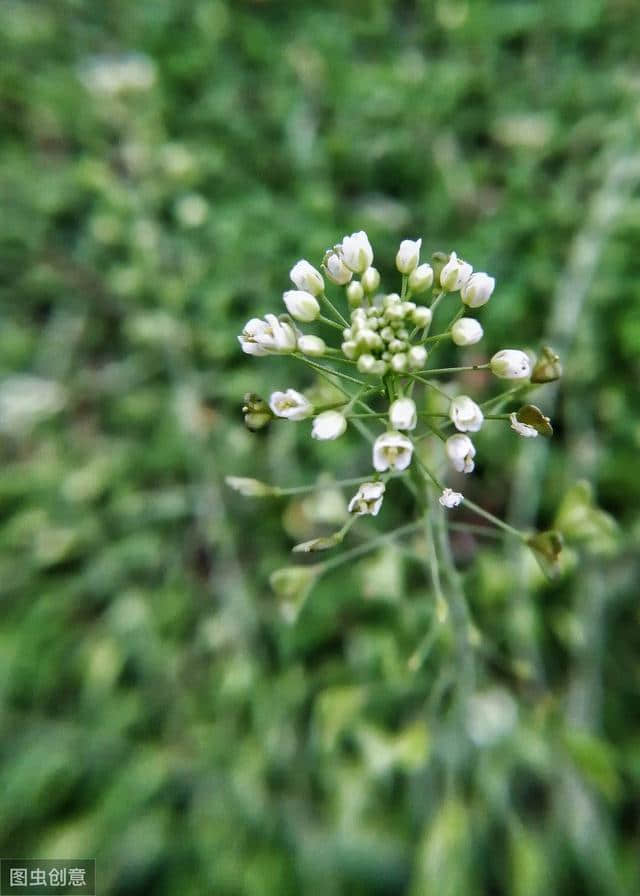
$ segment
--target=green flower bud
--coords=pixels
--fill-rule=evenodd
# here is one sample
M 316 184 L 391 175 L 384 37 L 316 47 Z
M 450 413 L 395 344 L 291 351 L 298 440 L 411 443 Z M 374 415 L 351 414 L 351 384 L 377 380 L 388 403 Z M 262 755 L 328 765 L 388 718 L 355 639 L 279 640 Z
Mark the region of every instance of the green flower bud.
M 265 427 L 271 420 L 273 415 L 267 403 L 258 395 L 254 393 L 247 393 L 244 397 L 244 403 L 242 408 L 245 424 L 250 431 L 256 431 Z
M 559 357 L 551 347 L 545 346 L 535 364 L 532 371 L 531 378 L 531 383 L 542 383 L 551 382 L 559 379 L 562 375 L 562 365 Z
M 224 481 L 229 487 L 246 497 L 263 497 L 272 496 L 278 494 L 278 489 L 258 480 L 251 478 L 227 476 Z

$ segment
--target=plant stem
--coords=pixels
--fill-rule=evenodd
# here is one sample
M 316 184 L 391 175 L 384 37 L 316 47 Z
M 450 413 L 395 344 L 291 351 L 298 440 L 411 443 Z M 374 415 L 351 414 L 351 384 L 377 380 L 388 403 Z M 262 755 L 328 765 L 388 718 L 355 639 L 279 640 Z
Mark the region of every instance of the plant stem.
M 465 497 L 463 500 L 464 505 L 467 506 L 477 514 L 488 520 L 511 535 L 526 543 L 526 535 L 522 532 L 500 519 Z
M 326 304 L 337 318 L 342 324 L 342 327 L 349 327 L 349 323 L 342 315 L 329 299 L 324 291 L 319 294 L 319 298 L 326 303 Z
M 350 478 L 339 480 L 329 480 L 315 483 L 311 485 L 307 485 L 281 488 L 275 486 L 275 496 L 279 497 L 309 493 L 331 488 L 338 488 L 356 485 L 371 481 L 374 474 L 370 474 L 366 476 Z M 387 482 L 392 479 L 399 478 L 403 473 L 389 473 L 380 477 L 381 481 Z
M 293 357 L 297 358 L 316 370 L 325 374 L 333 375 L 362 386 L 367 386 L 368 384 L 361 380 L 352 377 L 340 371 L 326 367 L 310 360 L 297 352 L 293 353 Z M 353 397 L 348 392 L 344 392 L 349 398 Z
M 363 544 L 351 549 L 336 557 L 330 559 L 321 564 L 320 576 L 331 570 L 358 557 L 375 549 L 381 545 L 410 533 L 418 530 L 421 525 L 420 521 L 407 524 L 389 532 L 383 534 Z
M 340 324 L 320 314 L 319 314 L 317 319 L 325 324 L 341 331 L 345 328 Z
M 444 368 L 427 369 L 420 372 L 431 375 L 438 374 L 482 370 L 487 369 L 491 366 L 487 362 L 486 364 Z
M 442 390 L 437 386 L 417 374 L 411 373 L 407 373 L 406 375 L 418 381 L 431 388 L 446 398 L 449 403 L 452 399 Z

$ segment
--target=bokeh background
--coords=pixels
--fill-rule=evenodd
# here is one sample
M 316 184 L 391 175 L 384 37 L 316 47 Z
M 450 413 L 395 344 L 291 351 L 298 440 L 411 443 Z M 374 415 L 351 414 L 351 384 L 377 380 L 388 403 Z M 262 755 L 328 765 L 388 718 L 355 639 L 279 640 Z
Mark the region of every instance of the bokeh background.
M 6 2 L 0 5 L 1 194 L 0 451 L 0 853 L 5 856 L 97 857 L 99 892 L 117 894 L 368 894 L 532 896 L 555 894 L 629 895 L 638 892 L 640 777 L 638 582 L 640 269 L 640 20 L 635 0 L 512 2 L 492 0 L 324 0 L 185 0 Z M 520 526 L 559 526 L 567 541 L 560 576 L 548 583 L 532 559 L 511 544 L 452 531 L 452 544 L 472 625 L 463 647 L 452 623 L 439 621 L 426 571 L 399 549 L 385 549 L 321 582 L 294 626 L 285 624 L 267 582 L 271 571 L 290 562 L 290 546 L 344 511 L 337 495 L 322 503 L 247 500 L 224 488 L 230 472 L 291 486 L 310 481 L 321 471 L 356 477 L 369 468 L 368 449 L 355 438 L 311 445 L 305 428 L 282 425 L 253 435 L 244 429 L 240 409 L 244 392 L 313 384 L 305 371 L 283 359 L 250 359 L 235 341 L 245 319 L 278 308 L 290 266 L 302 256 L 318 264 L 325 248 L 360 227 L 370 234 L 382 274 L 389 276 L 399 239 L 422 236 L 428 249 L 453 249 L 497 278 L 497 290 L 483 314 L 486 350 L 550 344 L 562 354 L 566 376 L 537 401 L 556 424 L 552 444 L 526 443 L 499 426 L 479 434 L 479 473 L 466 486 L 476 501 Z M 411 518 L 400 489 L 375 523 L 384 530 Z

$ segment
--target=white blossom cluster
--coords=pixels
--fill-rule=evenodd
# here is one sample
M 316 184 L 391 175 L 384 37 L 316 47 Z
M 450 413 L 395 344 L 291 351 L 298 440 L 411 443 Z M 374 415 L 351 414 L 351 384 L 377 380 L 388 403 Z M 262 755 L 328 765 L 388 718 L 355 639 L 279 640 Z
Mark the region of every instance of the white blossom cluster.
M 304 259 L 297 262 L 289 273 L 294 288 L 284 291 L 282 298 L 286 312 L 249 320 L 238 338 L 244 352 L 256 356 L 286 354 L 298 358 L 340 389 L 345 400 L 318 407 L 293 387 L 273 392 L 259 412 L 259 419 L 282 418 L 295 422 L 311 418 L 311 437 L 320 441 L 340 439 L 351 420 L 368 418 L 366 426 L 383 426 L 373 439 L 371 480 L 362 483 L 348 505 L 352 516 L 379 514 L 388 477 L 406 470 L 414 461 L 416 439 L 433 433 L 444 445 L 444 456 L 455 473 L 471 474 L 475 467 L 476 448 L 471 437 L 481 430 L 487 419 L 482 407 L 466 394 L 459 394 L 451 378 L 457 371 L 490 370 L 497 378 L 527 385 L 534 371 L 529 355 L 520 349 L 501 349 L 484 363 L 442 369 L 431 363 L 431 355 L 446 341 L 463 348 L 478 344 L 483 337 L 483 327 L 473 314 L 490 300 L 496 284 L 493 276 L 475 270 L 454 252 L 434 254 L 430 262 L 421 261 L 421 240 L 402 240 L 394 262 L 401 277 L 400 292 L 383 292 L 379 272 L 373 265 L 374 253 L 366 232 L 360 231 L 347 236 L 325 253 L 320 271 Z M 529 438 L 552 431 L 548 420 L 531 404 L 517 413 L 489 416 L 509 423 L 518 435 Z M 449 394 L 432 380 L 444 374 L 453 393 L 443 414 L 428 413 L 417 396 L 432 388 L 442 397 Z M 464 495 L 440 484 L 435 472 L 425 471 L 440 490 L 439 503 L 447 509 L 462 504 Z M 452 320 L 437 335 L 429 335 L 436 308 L 451 303 Z M 336 304 L 326 295 L 327 282 L 344 290 L 343 304 Z M 324 326 L 323 335 L 301 331 L 299 324 Z M 337 345 L 329 345 L 327 333 L 336 334 Z M 548 367 L 556 357 L 549 353 L 545 361 Z M 415 435 L 421 422 L 425 424 L 422 434 Z

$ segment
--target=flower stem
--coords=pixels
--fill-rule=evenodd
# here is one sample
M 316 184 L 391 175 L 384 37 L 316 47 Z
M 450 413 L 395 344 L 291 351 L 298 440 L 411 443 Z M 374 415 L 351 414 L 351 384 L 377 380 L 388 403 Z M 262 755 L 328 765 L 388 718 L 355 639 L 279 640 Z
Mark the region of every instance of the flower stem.
M 472 511 L 488 520 L 511 535 L 526 543 L 526 535 L 522 532 L 482 508 L 469 499 L 464 496 L 463 501 L 464 505 L 468 506 Z
M 318 316 L 318 320 L 325 324 L 341 331 L 344 329 L 342 325 L 320 314 Z
M 281 488 L 279 487 L 274 487 L 276 497 L 283 497 L 293 495 L 304 494 L 331 488 L 338 488 L 359 485 L 365 482 L 371 482 L 373 473 L 366 476 L 337 480 L 327 480 L 308 485 Z M 391 479 L 400 478 L 401 473 L 390 473 L 380 477 L 385 482 Z
M 490 368 L 490 363 L 479 365 L 473 365 L 456 367 L 427 369 L 421 372 L 431 375 L 438 374 L 472 371 L 483 370 Z
M 362 386 L 367 386 L 368 384 L 361 380 L 352 377 L 340 371 L 326 367 L 310 360 L 304 356 L 298 353 L 293 353 L 293 356 L 301 360 L 309 366 L 324 374 L 333 375 Z M 345 392 L 351 399 L 351 394 Z
M 342 327 L 349 327 L 349 323 L 342 315 L 329 299 L 324 291 L 319 294 L 319 298 L 326 304 L 337 318 L 342 324 Z
M 321 564 L 320 573 L 321 575 L 364 554 L 369 552 L 386 543 L 395 539 L 416 531 L 421 527 L 421 521 L 407 524 L 389 532 L 383 534 L 363 544 L 351 549 L 336 557 L 330 559 Z

